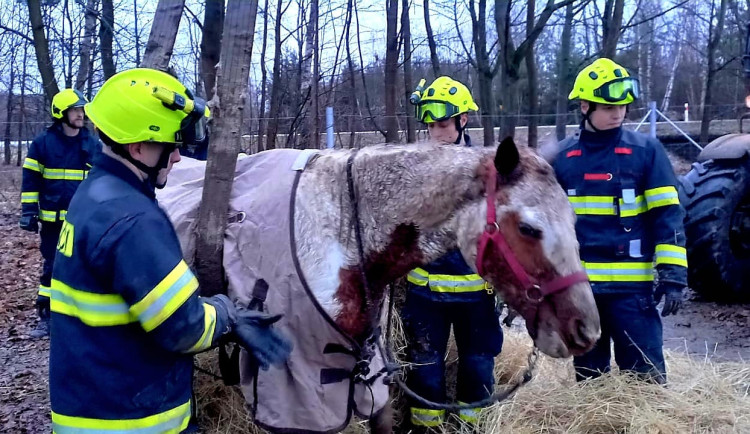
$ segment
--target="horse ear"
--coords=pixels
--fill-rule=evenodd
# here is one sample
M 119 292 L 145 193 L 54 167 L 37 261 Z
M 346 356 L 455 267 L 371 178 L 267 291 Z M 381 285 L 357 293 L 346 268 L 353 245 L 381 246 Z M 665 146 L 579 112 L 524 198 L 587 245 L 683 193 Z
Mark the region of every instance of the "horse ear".
M 520 156 L 516 145 L 512 137 L 508 136 L 500 144 L 497 149 L 494 161 L 495 166 L 498 173 L 503 176 L 507 176 L 511 174 L 519 164 Z

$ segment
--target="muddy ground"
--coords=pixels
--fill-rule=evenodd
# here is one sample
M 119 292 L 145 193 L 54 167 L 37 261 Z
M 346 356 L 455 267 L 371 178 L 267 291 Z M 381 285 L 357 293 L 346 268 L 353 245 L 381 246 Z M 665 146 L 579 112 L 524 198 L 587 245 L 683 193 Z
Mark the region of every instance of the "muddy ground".
M 20 213 L 20 168 L 13 166 L 0 166 L 0 433 L 31 433 L 50 432 L 48 388 L 48 340 L 32 340 L 27 336 L 37 322 L 34 307 L 40 269 L 40 259 L 37 236 L 19 229 L 17 224 Z M 684 308 L 678 315 L 664 318 L 665 347 L 675 351 L 688 352 L 696 357 L 736 361 L 750 360 L 750 305 L 722 305 L 702 301 L 693 294 L 688 294 Z

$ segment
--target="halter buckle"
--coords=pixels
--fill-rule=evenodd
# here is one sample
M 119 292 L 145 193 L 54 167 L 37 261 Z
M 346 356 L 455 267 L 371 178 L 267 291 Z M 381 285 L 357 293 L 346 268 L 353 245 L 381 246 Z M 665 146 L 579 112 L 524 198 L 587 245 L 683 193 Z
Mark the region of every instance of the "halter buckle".
M 541 288 L 538 284 L 534 284 L 526 289 L 525 294 L 528 300 L 538 303 L 542 302 L 544 298 L 544 295 Z

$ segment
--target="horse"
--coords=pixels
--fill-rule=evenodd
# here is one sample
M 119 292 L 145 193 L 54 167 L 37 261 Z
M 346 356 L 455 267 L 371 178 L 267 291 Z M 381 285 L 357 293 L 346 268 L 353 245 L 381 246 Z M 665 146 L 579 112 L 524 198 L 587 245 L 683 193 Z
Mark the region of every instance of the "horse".
M 299 309 L 286 315 L 291 320 L 321 316 L 354 347 L 365 348 L 380 324 L 389 283 L 456 248 L 499 295 L 525 319 L 528 332 L 541 352 L 559 358 L 582 354 L 591 349 L 600 336 L 598 311 L 579 257 L 574 227 L 575 215 L 549 164 L 532 150 L 505 139 L 496 149 L 459 147 L 436 143 L 413 145 L 378 145 L 356 150 L 316 151 L 299 162 L 301 151 L 279 150 L 267 151 L 238 162 L 229 215 L 241 215 L 247 230 L 227 228 L 224 259 L 226 269 L 242 270 L 230 277 L 230 295 L 243 304 L 258 296 L 249 287 L 270 276 L 269 300 L 276 289 L 287 285 L 292 274 L 299 277 L 312 302 L 307 306 L 299 295 L 282 297 L 276 309 Z M 183 245 L 190 246 L 194 224 L 185 211 L 185 197 L 196 189 L 195 181 L 180 180 L 171 193 L 169 186 L 159 198 L 175 224 Z M 292 193 L 263 193 L 283 183 L 272 175 L 244 179 L 248 167 L 277 166 L 273 159 L 286 151 L 298 169 L 290 182 Z M 372 432 L 385 433 L 393 431 L 390 405 L 380 406 L 368 415 Z M 262 211 L 279 208 L 290 217 L 289 226 L 274 232 L 274 222 L 257 220 L 249 209 Z M 289 374 L 291 367 L 287 365 L 272 382 L 308 381 L 304 387 L 322 389 L 324 368 L 320 370 L 320 384 L 301 374 Z M 279 246 L 288 233 L 290 240 L 295 272 L 279 272 L 276 258 L 290 248 Z M 306 336 L 295 341 L 295 351 L 302 351 L 324 322 L 296 330 Z M 243 383 L 243 392 L 255 411 L 258 404 L 258 383 Z M 291 393 L 268 409 L 272 414 L 296 395 Z M 322 347 L 325 354 L 348 351 L 330 343 Z M 349 366 L 360 375 L 359 360 Z M 254 182 L 257 188 L 251 195 L 246 192 Z M 363 381 L 370 387 L 379 382 L 372 380 Z M 342 427 L 349 423 L 350 410 Z

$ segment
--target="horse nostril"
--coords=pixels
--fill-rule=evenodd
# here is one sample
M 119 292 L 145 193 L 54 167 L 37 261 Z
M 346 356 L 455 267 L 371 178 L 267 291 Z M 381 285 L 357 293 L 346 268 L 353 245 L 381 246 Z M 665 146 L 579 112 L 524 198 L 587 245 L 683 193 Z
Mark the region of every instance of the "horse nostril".
M 587 325 L 583 320 L 579 319 L 574 319 L 574 327 L 571 329 L 575 332 L 572 333 L 575 344 L 580 348 L 587 349 L 595 343 L 598 338 L 599 333 L 594 333 Z

